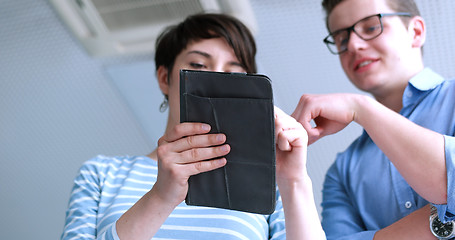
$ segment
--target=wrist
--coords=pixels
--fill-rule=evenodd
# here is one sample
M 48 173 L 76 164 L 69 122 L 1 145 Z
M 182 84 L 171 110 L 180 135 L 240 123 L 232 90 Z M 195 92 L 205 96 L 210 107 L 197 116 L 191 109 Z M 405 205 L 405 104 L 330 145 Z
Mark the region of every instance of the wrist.
M 353 121 L 363 126 L 363 122 L 368 121 L 365 117 L 366 116 L 370 116 L 370 114 L 368 111 L 375 100 L 374 100 L 370 97 L 363 95 L 355 95 L 354 99 L 355 105 L 354 103 L 353 116 Z
M 294 194 L 308 195 L 308 193 L 312 193 L 312 183 L 311 178 L 307 175 L 309 174 L 303 174 L 298 178 L 279 178 L 278 177 L 277 182 L 281 195 L 283 195 L 288 193 L 289 194 L 296 195 Z
M 159 187 L 155 186 L 157 185 L 155 184 L 150 191 L 145 194 L 144 197 L 146 201 L 151 202 L 155 204 L 163 207 L 163 210 L 168 209 L 172 209 L 172 210 L 180 204 L 183 200 L 180 199 L 176 197 L 170 197 L 173 195 L 169 196 L 170 195 L 165 192 L 164 193 L 160 191 Z

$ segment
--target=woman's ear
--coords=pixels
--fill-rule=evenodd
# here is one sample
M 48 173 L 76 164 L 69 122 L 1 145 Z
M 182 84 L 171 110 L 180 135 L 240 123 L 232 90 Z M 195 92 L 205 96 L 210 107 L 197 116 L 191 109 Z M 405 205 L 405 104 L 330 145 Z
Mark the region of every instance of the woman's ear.
M 168 69 L 164 66 L 162 65 L 158 67 L 157 71 L 157 75 L 158 83 L 162 93 L 167 96 L 169 93 L 169 74 Z
M 425 23 L 422 17 L 418 16 L 416 16 L 411 19 L 409 26 L 410 30 L 413 35 L 412 43 L 412 47 L 421 48 L 424 44 L 426 37 L 426 30 Z

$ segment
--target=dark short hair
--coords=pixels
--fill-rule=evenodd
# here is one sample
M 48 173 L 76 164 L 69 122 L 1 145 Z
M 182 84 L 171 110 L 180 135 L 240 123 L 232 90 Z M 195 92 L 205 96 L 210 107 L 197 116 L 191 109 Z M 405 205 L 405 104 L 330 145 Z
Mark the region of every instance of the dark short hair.
M 256 44 L 252 34 L 248 28 L 239 20 L 231 16 L 225 14 L 205 13 L 193 15 L 188 16 L 184 21 L 177 25 L 171 26 L 164 30 L 157 39 L 155 47 L 155 64 L 157 70 L 160 66 L 164 66 L 170 70 L 173 68 L 176 57 L 185 49 L 190 42 L 204 39 L 219 38 L 223 38 L 232 48 L 237 58 L 248 73 L 257 73 L 255 57 L 256 53 Z
M 420 16 L 420 12 L 414 0 L 386 0 L 387 5 L 394 11 L 397 12 L 407 12 L 411 14 L 413 16 Z M 326 20 L 326 26 L 329 31 L 330 31 L 328 23 L 328 18 L 329 16 L 332 12 L 335 7 L 344 0 L 323 0 L 322 5 L 325 11 L 326 15 L 325 22 Z M 401 17 L 401 19 L 406 26 L 410 23 L 409 22 L 410 18 L 405 17 Z

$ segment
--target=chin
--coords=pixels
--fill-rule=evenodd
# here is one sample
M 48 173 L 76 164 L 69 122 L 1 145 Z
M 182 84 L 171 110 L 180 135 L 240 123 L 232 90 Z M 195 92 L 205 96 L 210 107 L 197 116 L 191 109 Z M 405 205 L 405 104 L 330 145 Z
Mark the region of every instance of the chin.
M 378 84 L 370 79 L 371 80 L 363 79 L 353 83 L 358 89 L 365 92 L 372 93 L 376 90 L 375 89 L 379 88 Z

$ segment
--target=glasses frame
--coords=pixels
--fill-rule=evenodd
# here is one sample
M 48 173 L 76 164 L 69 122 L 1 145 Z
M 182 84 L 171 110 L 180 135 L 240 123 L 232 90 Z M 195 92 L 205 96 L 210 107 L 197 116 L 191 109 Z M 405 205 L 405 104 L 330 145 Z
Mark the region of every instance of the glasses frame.
M 360 38 L 366 41 L 374 39 L 381 35 L 383 32 L 383 25 L 382 18 L 384 17 L 391 16 L 395 16 L 412 17 L 412 14 L 407 12 L 396 12 L 394 13 L 384 13 L 374 14 L 361 19 L 353 24 L 353 25 L 347 28 L 340 29 L 334 32 L 332 32 L 327 36 L 323 39 L 323 41 L 326 45 L 330 52 L 335 55 L 338 55 L 347 51 L 348 49 L 347 47 L 344 49 L 340 51 L 335 51 L 329 46 L 331 45 L 335 45 L 335 49 L 337 49 L 336 44 L 335 42 L 329 40 L 329 38 L 333 37 L 333 35 L 343 31 L 347 31 L 348 35 L 347 42 L 349 42 L 350 38 L 351 32 L 353 32 Z M 376 16 L 379 18 L 379 22 L 381 27 L 380 33 L 377 35 L 371 38 L 366 39 L 359 35 L 355 30 L 355 26 L 359 23 L 369 18 L 373 17 Z

